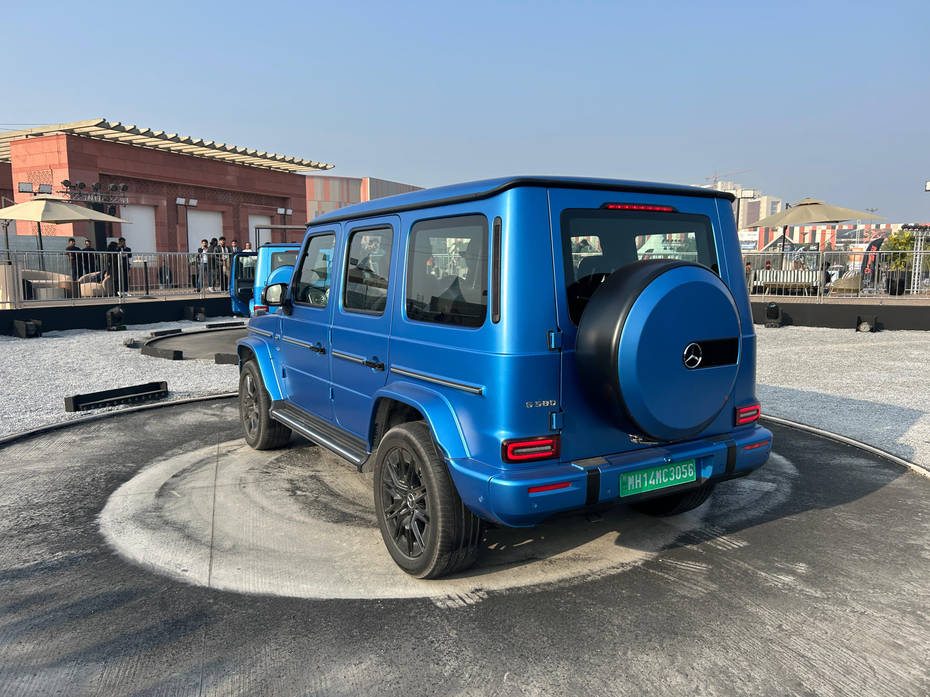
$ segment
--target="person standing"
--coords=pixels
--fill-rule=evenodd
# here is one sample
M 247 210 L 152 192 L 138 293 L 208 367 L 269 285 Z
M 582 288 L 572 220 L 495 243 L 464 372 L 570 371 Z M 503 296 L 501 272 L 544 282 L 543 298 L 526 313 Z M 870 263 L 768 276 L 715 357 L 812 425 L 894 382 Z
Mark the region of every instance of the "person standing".
M 202 291 L 207 281 L 209 261 L 209 254 L 208 241 L 202 238 L 200 248 L 197 253 L 197 290 Z
M 81 275 L 97 272 L 98 268 L 96 254 L 96 250 L 89 239 L 85 239 L 83 248 L 81 251 Z
M 226 245 L 226 238 L 222 236 L 218 240 L 217 251 L 219 253 L 220 289 L 223 290 L 227 289 L 229 284 L 229 276 L 231 252 L 231 248 Z
M 72 281 L 76 281 L 80 275 L 84 275 L 80 271 L 80 250 L 77 245 L 74 238 L 69 238 L 67 247 L 65 248 L 70 264 Z
M 119 294 L 128 296 L 129 278 L 129 261 L 132 256 L 132 250 L 126 245 L 126 241 L 124 237 L 119 237 L 117 243 L 117 248 L 119 260 L 118 273 L 118 280 Z
M 219 256 L 217 250 L 218 242 L 216 238 L 211 238 L 209 243 L 208 252 L 208 284 L 210 292 L 214 290 L 217 282 L 219 261 Z

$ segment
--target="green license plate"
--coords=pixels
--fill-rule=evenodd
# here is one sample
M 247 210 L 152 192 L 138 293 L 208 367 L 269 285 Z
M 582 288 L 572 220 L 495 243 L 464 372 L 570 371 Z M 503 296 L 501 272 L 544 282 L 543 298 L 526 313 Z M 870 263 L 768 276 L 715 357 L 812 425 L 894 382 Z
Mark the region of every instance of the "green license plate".
M 620 474 L 620 496 L 628 496 L 647 492 L 696 480 L 696 467 L 694 459 Z

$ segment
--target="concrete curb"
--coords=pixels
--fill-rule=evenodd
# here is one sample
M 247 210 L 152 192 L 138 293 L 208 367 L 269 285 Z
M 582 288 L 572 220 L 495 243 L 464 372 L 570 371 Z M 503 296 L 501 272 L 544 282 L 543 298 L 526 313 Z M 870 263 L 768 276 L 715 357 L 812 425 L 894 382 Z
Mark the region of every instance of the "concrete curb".
M 225 399 L 230 399 L 238 397 L 237 391 L 230 393 L 221 393 L 203 396 L 136 406 L 102 413 L 43 426 L 5 436 L 0 438 L 0 447 L 8 445 L 18 441 L 72 426 L 84 424 L 131 413 L 156 409 L 164 407 L 181 405 Z
M 204 329 L 183 330 L 179 329 L 163 330 L 151 333 L 148 339 L 143 342 L 141 348 L 141 354 L 170 360 L 184 360 L 183 349 L 165 349 L 157 347 L 157 343 L 165 339 L 173 339 L 179 337 L 228 331 L 232 329 L 245 328 L 246 322 L 221 322 L 212 325 L 208 324 Z
M 769 421 L 787 427 L 811 433 L 836 442 L 855 447 L 884 458 L 900 466 L 910 470 L 923 477 L 930 478 L 930 470 L 922 466 L 899 457 L 879 448 L 857 440 L 812 426 L 782 418 L 763 414 L 760 420 Z

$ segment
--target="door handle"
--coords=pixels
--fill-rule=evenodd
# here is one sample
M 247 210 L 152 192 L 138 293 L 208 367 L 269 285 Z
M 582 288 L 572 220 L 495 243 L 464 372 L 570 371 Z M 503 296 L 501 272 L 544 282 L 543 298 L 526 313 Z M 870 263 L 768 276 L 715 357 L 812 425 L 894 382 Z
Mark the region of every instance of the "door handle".
M 318 342 L 314 345 L 310 345 L 308 348 L 312 351 L 321 354 L 325 354 L 327 349 L 320 343 Z
M 374 359 L 370 358 L 364 361 L 363 365 L 370 368 L 380 371 L 385 371 L 385 364 Z

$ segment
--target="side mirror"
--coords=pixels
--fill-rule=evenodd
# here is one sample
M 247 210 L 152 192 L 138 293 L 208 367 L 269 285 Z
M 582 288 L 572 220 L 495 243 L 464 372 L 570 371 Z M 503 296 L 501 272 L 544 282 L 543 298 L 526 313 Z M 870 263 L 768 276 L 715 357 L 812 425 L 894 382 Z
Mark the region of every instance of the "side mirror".
M 284 283 L 277 283 L 266 286 L 263 290 L 261 296 L 262 304 L 269 306 L 284 306 L 286 302 L 286 297 L 288 284 Z

